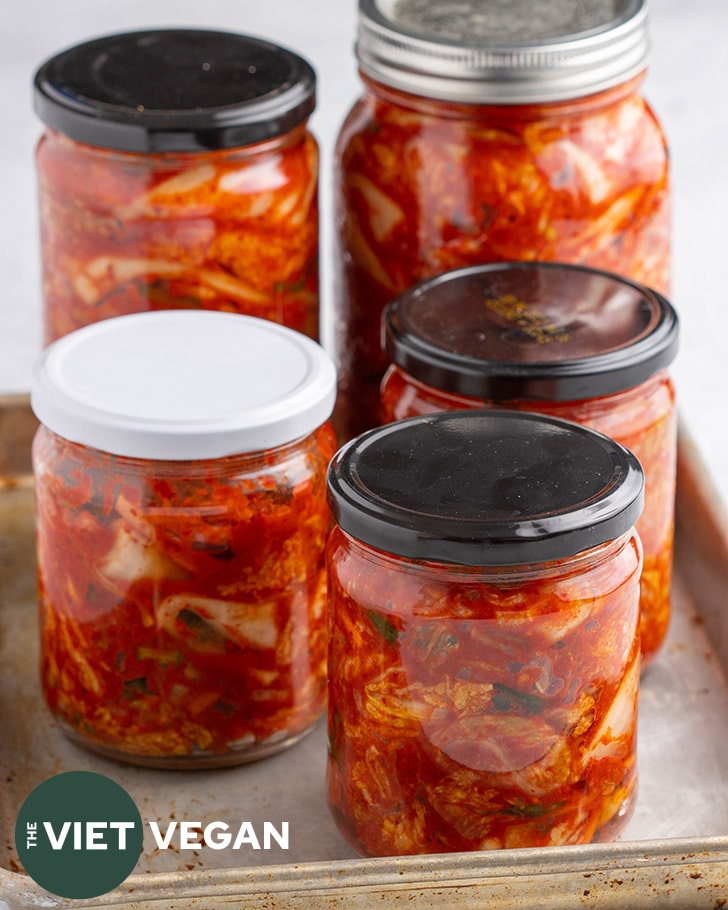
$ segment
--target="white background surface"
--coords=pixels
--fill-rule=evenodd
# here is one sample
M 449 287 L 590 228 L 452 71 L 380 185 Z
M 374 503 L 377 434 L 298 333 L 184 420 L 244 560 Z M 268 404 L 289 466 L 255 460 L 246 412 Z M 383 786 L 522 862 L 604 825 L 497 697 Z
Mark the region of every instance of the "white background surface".
M 201 26 L 239 31 L 273 40 L 303 54 L 315 67 L 319 78 L 318 107 L 311 123 L 322 147 L 321 202 L 323 225 L 322 250 L 322 302 L 325 314 L 331 306 L 331 161 L 334 138 L 343 117 L 360 92 L 353 51 L 357 0 L 128 0 L 123 5 L 103 0 L 15 0 L 4 9 L 0 48 L 0 83 L 4 94 L 0 145 L 3 204 L 0 208 L 0 268 L 3 279 L 0 300 L 0 393 L 28 390 L 32 364 L 40 349 L 40 277 L 33 149 L 42 127 L 32 111 L 32 73 L 45 58 L 77 42 L 109 32 L 155 26 Z M 682 416 L 699 447 L 724 500 L 728 502 L 728 430 L 725 424 L 725 401 L 728 390 L 728 351 L 724 340 L 728 331 L 728 96 L 728 56 L 724 48 L 728 30 L 727 0 L 651 0 L 652 57 L 644 91 L 662 121 L 670 142 L 673 165 L 674 206 L 672 299 L 682 318 L 682 344 L 674 369 Z

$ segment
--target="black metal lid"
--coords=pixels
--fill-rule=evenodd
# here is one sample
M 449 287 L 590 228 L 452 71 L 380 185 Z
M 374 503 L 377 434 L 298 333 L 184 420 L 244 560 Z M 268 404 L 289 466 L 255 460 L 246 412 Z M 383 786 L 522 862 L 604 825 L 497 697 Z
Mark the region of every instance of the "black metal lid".
M 34 109 L 45 123 L 77 141 L 91 145 L 129 151 L 192 151 L 240 147 L 282 135 L 306 119 L 315 107 L 315 72 L 299 55 L 269 42 L 239 34 L 198 29 L 161 29 L 109 35 L 74 46 L 44 62 L 35 75 Z
M 581 425 L 532 413 L 502 410 L 447 412 L 400 421 L 370 431 L 352 440 L 337 453 L 328 469 L 329 502 L 339 526 L 351 536 L 382 551 L 418 560 L 477 566 L 496 566 L 547 562 L 565 558 L 621 536 L 634 525 L 643 507 L 643 470 L 633 454 L 613 440 Z
M 679 329 L 675 308 L 661 295 L 624 277 L 582 266 L 537 262 L 487 264 L 455 270 L 422 282 L 402 293 L 384 313 L 385 348 L 392 361 L 425 385 L 471 397 L 495 400 L 579 400 L 602 396 L 637 386 L 673 360 L 677 349 Z

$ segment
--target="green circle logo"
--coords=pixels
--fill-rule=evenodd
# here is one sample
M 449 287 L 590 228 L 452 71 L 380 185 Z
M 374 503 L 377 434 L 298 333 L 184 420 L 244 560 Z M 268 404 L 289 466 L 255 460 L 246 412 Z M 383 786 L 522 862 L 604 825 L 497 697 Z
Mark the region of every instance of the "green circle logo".
M 140 814 L 133 800 L 119 784 L 104 776 L 93 772 L 77 771 L 58 774 L 37 786 L 25 800 L 18 815 L 15 828 L 16 847 L 23 866 L 33 880 L 51 893 L 66 898 L 80 899 L 96 897 L 109 891 L 121 884 L 135 867 L 142 850 L 143 828 Z

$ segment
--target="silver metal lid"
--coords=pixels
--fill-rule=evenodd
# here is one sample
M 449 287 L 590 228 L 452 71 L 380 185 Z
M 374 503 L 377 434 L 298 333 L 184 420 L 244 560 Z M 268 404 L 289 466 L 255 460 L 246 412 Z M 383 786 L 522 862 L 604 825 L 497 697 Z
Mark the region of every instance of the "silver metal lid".
M 646 0 L 359 0 L 359 25 L 356 52 L 362 72 L 374 80 L 402 91 L 435 99 L 469 103 L 498 104 L 558 101 L 588 95 L 625 82 L 645 69 L 649 50 Z

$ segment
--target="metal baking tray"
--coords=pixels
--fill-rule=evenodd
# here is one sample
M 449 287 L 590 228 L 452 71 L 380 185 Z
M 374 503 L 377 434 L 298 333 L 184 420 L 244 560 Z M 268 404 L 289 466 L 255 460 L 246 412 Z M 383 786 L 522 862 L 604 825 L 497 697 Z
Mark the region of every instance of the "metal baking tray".
M 640 789 L 636 811 L 620 841 L 611 844 L 381 859 L 359 859 L 340 836 L 327 811 L 323 777 L 326 749 L 323 724 L 290 750 L 252 765 L 214 771 L 176 772 L 134 768 L 97 757 L 70 743 L 54 725 L 43 705 L 37 675 L 37 634 L 34 535 L 29 447 L 35 425 L 24 396 L 0 399 L 0 910 L 27 908 L 118 907 L 126 910 L 190 908 L 388 908 L 414 901 L 431 908 L 512 908 L 641 907 L 728 908 L 728 678 L 728 522 L 692 443 L 681 429 L 677 508 L 676 564 L 671 631 L 666 645 L 643 679 L 640 700 L 639 743 Z M 95 770 L 116 779 L 134 798 L 145 824 L 145 845 L 136 871 L 117 889 L 91 901 L 66 900 L 46 893 L 21 870 L 14 844 L 14 823 L 25 796 L 40 782 L 63 770 Z M 279 829 L 283 820 L 289 823 L 289 848 L 224 850 L 158 850 L 146 823 L 154 819 L 166 826 L 170 819 L 207 822 L 223 819 L 234 832 L 241 821 L 250 821 L 257 833 L 267 820 Z

